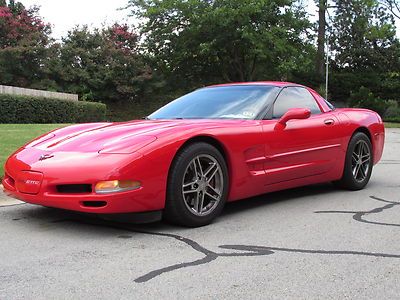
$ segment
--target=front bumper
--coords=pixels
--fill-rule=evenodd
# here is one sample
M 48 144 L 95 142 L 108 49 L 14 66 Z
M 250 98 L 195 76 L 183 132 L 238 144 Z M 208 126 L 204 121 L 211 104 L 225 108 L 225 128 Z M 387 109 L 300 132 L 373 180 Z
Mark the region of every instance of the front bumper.
M 6 195 L 28 203 L 63 209 L 89 213 L 108 214 L 121 213 L 142 212 L 150 210 L 147 201 L 143 201 L 143 191 L 140 189 L 132 191 L 102 195 L 93 193 L 83 194 L 70 194 L 56 193 L 51 191 L 47 191 L 45 186 L 41 186 L 41 191 L 37 194 L 32 194 L 22 193 L 9 184 L 8 180 L 6 178 L 3 182 L 4 191 Z
M 134 213 L 138 212 L 155 211 L 163 209 L 164 203 L 163 198 L 163 191 L 158 178 L 152 177 L 144 170 L 148 170 L 147 164 L 140 159 L 141 155 L 134 156 L 91 153 L 56 153 L 52 159 L 41 161 L 37 159 L 42 152 L 37 149 L 29 148 L 17 152 L 8 159 L 5 166 L 5 176 L 2 182 L 5 194 L 28 203 L 57 208 L 89 213 L 104 214 Z M 141 188 L 135 190 L 105 194 L 96 194 L 93 187 L 98 181 L 135 178 L 140 174 L 144 177 L 139 179 L 143 184 Z M 83 185 L 91 187 L 88 191 L 78 192 L 70 191 L 66 192 L 56 188 L 60 185 Z

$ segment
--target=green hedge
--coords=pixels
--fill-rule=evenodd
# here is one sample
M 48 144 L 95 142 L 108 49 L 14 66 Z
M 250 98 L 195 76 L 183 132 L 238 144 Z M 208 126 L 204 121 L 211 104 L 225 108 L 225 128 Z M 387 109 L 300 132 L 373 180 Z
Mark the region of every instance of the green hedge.
M 106 119 L 106 105 L 104 104 L 93 102 L 75 101 L 71 101 L 38 97 L 20 96 L 5 94 L 0 94 L 0 123 L 65 123 L 77 123 L 103 121 Z
M 384 118 L 384 121 L 387 122 L 396 123 L 400 123 L 400 116 L 398 117 L 390 117 Z

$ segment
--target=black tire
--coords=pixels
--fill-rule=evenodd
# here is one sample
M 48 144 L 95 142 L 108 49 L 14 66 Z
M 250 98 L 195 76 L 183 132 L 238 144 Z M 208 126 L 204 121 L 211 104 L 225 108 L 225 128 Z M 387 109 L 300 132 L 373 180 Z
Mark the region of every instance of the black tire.
M 346 153 L 345 164 L 343 173 L 342 177 L 339 181 L 335 181 L 334 184 L 339 187 L 350 190 L 360 190 L 364 188 L 368 183 L 371 176 L 372 171 L 373 167 L 373 154 L 371 142 L 368 136 L 364 133 L 360 132 L 356 132 L 352 137 L 349 143 L 348 148 Z M 366 152 L 367 150 L 369 154 L 369 161 L 360 166 L 357 173 L 357 166 L 355 170 L 356 173 L 355 176 L 353 171 L 355 167 L 361 161 L 357 161 L 356 157 L 362 144 Z
M 197 227 L 209 224 L 221 213 L 225 204 L 227 196 L 229 184 L 229 178 L 226 163 L 221 153 L 213 146 L 207 143 L 201 142 L 190 144 L 181 150 L 174 159 L 169 173 L 167 187 L 167 195 L 165 209 L 163 213 L 163 218 L 168 222 L 189 227 Z M 196 174 L 197 169 L 202 170 L 201 174 L 208 170 L 212 174 L 211 165 L 219 168 L 213 176 L 209 175 L 211 182 L 216 188 L 216 182 L 219 182 L 219 188 L 214 191 L 210 190 L 206 176 L 200 180 Z M 187 188 L 190 189 L 185 197 L 183 191 Z M 218 201 L 208 196 L 209 194 L 219 199 Z M 190 186 L 184 187 L 186 180 Z M 209 202 L 203 210 L 202 205 Z M 196 162 L 199 157 L 200 167 Z M 195 189 L 199 190 L 196 193 L 191 191 Z M 207 165 L 207 158 L 211 163 Z M 192 208 L 190 201 L 194 201 Z M 210 170 L 205 167 L 209 166 Z M 200 195 L 204 195 L 202 199 Z M 205 211 L 208 207 L 209 211 Z M 197 204 L 201 201 L 200 205 Z

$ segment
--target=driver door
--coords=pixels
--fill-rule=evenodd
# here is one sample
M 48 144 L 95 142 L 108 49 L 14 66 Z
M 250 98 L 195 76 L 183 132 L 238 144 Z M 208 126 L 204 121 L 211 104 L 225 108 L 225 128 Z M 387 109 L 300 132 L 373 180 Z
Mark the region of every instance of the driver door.
M 274 103 L 272 113 L 272 119 L 263 121 L 263 129 L 265 141 L 265 149 L 266 157 L 264 165 L 267 184 L 273 184 L 325 173 L 330 171 L 335 166 L 340 149 L 340 139 L 337 128 L 340 124 L 334 114 L 329 112 L 323 113 L 320 108 L 315 99 L 307 89 L 300 87 L 286 87 L 281 92 Z M 306 119 L 297 119 L 289 120 L 285 126 L 281 127 L 276 125 L 278 121 L 290 108 L 308 108 L 311 112 L 311 116 Z

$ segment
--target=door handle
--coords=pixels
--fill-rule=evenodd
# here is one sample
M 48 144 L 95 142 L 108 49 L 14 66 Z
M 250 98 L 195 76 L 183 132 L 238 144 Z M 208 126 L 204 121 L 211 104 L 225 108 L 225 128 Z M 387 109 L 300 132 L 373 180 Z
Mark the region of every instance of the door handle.
M 332 125 L 336 122 L 332 119 L 326 119 L 325 121 L 324 119 L 324 124 L 327 125 Z

